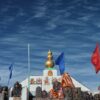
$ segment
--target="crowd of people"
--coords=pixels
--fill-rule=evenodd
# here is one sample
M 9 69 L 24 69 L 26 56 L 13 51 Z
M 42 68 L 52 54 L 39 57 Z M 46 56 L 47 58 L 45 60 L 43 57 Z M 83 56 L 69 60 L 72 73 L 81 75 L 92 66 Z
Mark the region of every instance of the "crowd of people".
M 61 83 L 57 81 L 56 80 L 53 84 L 53 88 L 49 91 L 51 92 L 48 92 L 44 90 L 43 91 L 41 87 L 37 87 L 36 90 L 36 96 L 33 98 L 31 94 L 30 92 L 30 100 L 100 100 L 100 95 L 99 93 L 94 95 L 91 93 L 81 91 L 81 88 L 77 88 L 73 87 L 75 88 L 70 87 L 62 88 Z M 22 88 L 21 84 L 18 83 L 20 82 L 16 82 L 14 85 L 11 96 L 13 97 L 13 100 L 21 100 L 21 94 Z M 0 87 L 0 94 L 3 94 L 3 99 L 1 100 L 8 100 L 9 95 L 8 91 L 8 87 Z
M 40 100 L 100 100 L 100 94 L 96 94 L 94 95 L 91 93 L 81 91 L 81 88 L 73 88 L 67 87 L 61 90 L 60 83 L 59 82 L 55 82 L 53 86 L 53 90 L 52 88 L 51 91 L 49 93 L 44 90 L 42 91 L 41 87 L 37 87 L 36 92 L 36 97 L 37 99 L 36 100 L 40 99 L 38 98 L 44 98 Z
M 80 89 L 82 88 L 76 88 L 73 83 L 69 75 L 65 73 L 62 78 L 62 82 L 57 81 L 59 80 L 54 80 L 52 84 L 53 84 L 53 85 L 52 89 L 48 92 L 46 90 L 42 90 L 42 87 L 37 87 L 35 93 L 36 91 L 35 95 L 36 94 L 33 98 L 33 96 L 30 91 L 29 95 L 29 99 L 27 100 L 100 100 L 100 93 L 93 95 L 92 93 L 86 92 L 84 92 Z M 22 85 L 18 82 L 16 82 L 13 87 L 12 92 L 9 92 L 9 90 L 8 87 L 0 87 L 0 94 L 1 94 L 3 98 L 1 99 L 0 100 L 8 100 L 9 98 L 9 93 L 10 93 L 10 94 L 13 98 L 13 100 L 21 100 L 22 90 Z
M 0 100 L 8 100 L 8 94 L 9 96 L 8 91 L 8 87 L 6 86 L 2 86 L 4 87 L 0 86 Z
M 10 88 L 9 90 L 7 86 L 2 86 L 4 87 L 0 86 L 0 100 L 9 100 L 9 96 L 12 96 L 13 98 L 13 100 L 21 100 L 21 96 L 22 88 L 21 84 L 18 82 L 17 81 L 14 85 L 12 92 L 10 94 Z

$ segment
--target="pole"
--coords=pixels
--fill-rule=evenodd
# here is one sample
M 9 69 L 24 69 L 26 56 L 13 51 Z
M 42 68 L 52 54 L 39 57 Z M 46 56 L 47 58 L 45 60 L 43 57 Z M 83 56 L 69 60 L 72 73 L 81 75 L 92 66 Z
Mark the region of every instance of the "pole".
M 29 100 L 29 96 L 30 86 L 30 44 L 28 44 L 28 100 Z

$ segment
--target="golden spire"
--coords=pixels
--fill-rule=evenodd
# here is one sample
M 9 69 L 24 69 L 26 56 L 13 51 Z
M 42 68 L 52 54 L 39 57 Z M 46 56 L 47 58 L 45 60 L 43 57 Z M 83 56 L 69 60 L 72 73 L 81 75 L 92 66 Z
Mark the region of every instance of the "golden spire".
M 54 63 L 52 53 L 49 49 L 48 53 L 47 60 L 45 64 L 46 68 L 53 68 L 54 67 Z

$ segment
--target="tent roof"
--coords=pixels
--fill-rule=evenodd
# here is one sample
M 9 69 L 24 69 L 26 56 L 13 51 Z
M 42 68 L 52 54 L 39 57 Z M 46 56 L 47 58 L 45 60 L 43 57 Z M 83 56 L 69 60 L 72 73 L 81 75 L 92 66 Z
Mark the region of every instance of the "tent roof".
M 71 78 L 72 80 L 74 85 L 76 86 L 74 87 L 78 87 L 81 88 L 82 91 L 86 91 L 91 92 L 91 90 L 76 80 L 72 77 Z M 21 83 L 23 87 L 28 86 L 28 79 L 25 79 L 25 80 L 21 82 Z M 35 78 L 40 77 L 42 76 L 35 76 Z M 34 78 L 34 76 L 30 76 L 30 78 Z

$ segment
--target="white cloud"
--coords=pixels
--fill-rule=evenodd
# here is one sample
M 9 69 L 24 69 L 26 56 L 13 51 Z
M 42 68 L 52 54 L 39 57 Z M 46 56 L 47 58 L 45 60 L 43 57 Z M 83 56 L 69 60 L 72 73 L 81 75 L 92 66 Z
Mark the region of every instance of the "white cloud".
M 37 18 L 45 16 L 46 11 L 46 7 L 42 6 L 44 7 L 39 7 L 38 6 L 37 11 L 34 16 L 34 17 L 38 17 Z

